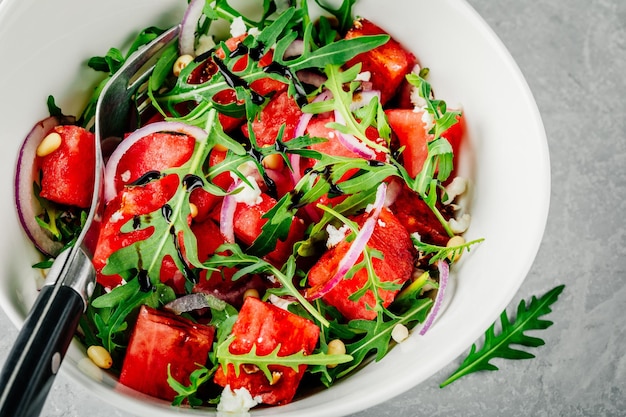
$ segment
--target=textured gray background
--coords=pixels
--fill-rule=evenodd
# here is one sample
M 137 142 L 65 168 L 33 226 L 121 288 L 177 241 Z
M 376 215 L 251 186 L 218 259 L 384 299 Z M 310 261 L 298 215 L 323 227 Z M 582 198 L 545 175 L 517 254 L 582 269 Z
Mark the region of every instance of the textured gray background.
M 428 380 L 398 397 L 357 415 L 375 417 L 390 416 L 626 416 L 626 334 L 624 320 L 626 308 L 626 230 L 623 225 L 626 208 L 626 49 L 626 0 L 469 0 L 507 46 L 523 72 L 535 96 L 546 127 L 551 156 L 552 176 L 551 207 L 545 236 L 534 265 L 510 307 L 535 294 L 539 295 L 562 282 L 567 286 L 548 318 L 556 324 L 538 334 L 547 345 L 533 350 L 537 358 L 523 361 L 495 361 L 501 370 L 470 375 L 441 390 L 437 386 L 461 363 L 459 358 Z M 127 413 L 114 409 L 61 375 L 56 381 L 42 416 L 128 417 Z M 4 360 L 17 332 L 0 310 L 0 364 Z

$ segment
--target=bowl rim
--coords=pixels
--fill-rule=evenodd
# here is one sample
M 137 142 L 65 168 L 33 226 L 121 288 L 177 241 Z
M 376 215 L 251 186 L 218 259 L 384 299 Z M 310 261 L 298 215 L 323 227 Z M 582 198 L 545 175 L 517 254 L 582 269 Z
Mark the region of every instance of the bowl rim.
M 538 220 L 533 224 L 534 228 L 529 233 L 533 235 L 533 245 L 525 251 L 524 267 L 516 272 L 515 285 L 508 286 L 506 294 L 491 307 L 495 313 L 489 314 L 494 318 L 509 304 L 521 285 L 530 269 L 539 249 L 547 221 L 550 203 L 550 164 L 547 138 L 539 110 L 529 87 L 520 69 L 508 50 L 496 34 L 466 0 L 440 0 L 474 21 L 478 28 L 491 45 L 513 76 L 517 83 L 516 89 L 521 93 L 520 97 L 532 118 L 532 129 L 537 134 L 536 141 L 540 146 L 539 153 L 541 157 L 536 162 L 537 177 L 543 178 L 542 187 L 538 187 L 541 194 L 538 198 L 538 204 L 535 208 Z M 362 397 L 357 401 L 334 401 L 332 415 L 341 415 L 360 411 L 396 396 L 424 380 L 430 377 L 471 345 L 494 320 L 486 316 L 482 321 L 474 323 L 473 329 L 465 335 L 465 341 L 445 350 L 445 355 L 430 368 L 425 377 L 413 378 L 416 382 L 399 387 L 395 384 L 384 384 L 378 394 Z M 110 397 L 111 389 L 95 381 L 81 372 L 75 362 L 72 366 L 62 366 L 61 371 L 103 400 L 119 408 L 121 404 L 125 410 L 132 412 L 143 412 L 148 411 L 166 416 L 172 413 L 169 408 L 151 403 L 138 404 L 132 397 L 123 394 Z M 19 328 L 23 323 L 25 314 L 2 292 L 0 303 L 10 320 Z M 300 408 L 301 404 L 296 402 L 280 408 L 288 413 L 292 411 L 300 415 L 313 415 L 319 411 L 307 408 Z M 0 23 L 9 13 L 18 4 L 18 0 L 1 0 L 0 5 Z M 252 410 L 252 415 L 287 415 L 281 412 L 276 413 L 266 409 Z M 84 349 L 75 339 L 70 349 L 84 356 Z M 432 332 L 438 333 L 437 326 L 433 326 Z M 203 410 L 202 415 L 209 415 Z M 0 39 L 3 32 L 0 28 Z M 375 367 L 380 364 L 370 364 Z

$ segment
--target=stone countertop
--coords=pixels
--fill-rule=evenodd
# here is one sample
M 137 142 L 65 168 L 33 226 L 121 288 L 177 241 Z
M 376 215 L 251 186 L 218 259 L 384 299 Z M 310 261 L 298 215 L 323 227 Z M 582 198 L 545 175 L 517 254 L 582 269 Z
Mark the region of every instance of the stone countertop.
M 459 366 L 462 356 L 418 386 L 385 403 L 358 414 L 363 417 L 404 416 L 626 416 L 626 327 L 623 320 L 626 309 L 626 231 L 623 218 L 626 207 L 626 3 L 622 0 L 469 0 L 502 40 L 520 67 L 535 97 L 545 125 L 550 151 L 552 178 L 551 206 L 544 238 L 533 267 L 510 306 L 513 310 L 520 300 L 541 294 L 561 283 L 567 286 L 547 318 L 555 323 L 551 328 L 534 334 L 544 339 L 547 345 L 530 350 L 537 357 L 529 360 L 494 360 L 500 371 L 470 374 L 441 390 L 438 385 Z M 61 374 L 56 380 L 42 415 L 46 417 L 131 417 L 97 398 Z M 0 311 L 0 363 L 4 361 L 17 332 L 4 313 Z

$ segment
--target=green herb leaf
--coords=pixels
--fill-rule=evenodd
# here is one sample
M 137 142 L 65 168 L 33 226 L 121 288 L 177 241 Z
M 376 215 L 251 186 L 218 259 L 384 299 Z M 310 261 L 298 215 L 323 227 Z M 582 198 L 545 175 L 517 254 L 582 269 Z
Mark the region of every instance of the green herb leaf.
M 513 359 L 528 359 L 536 357 L 528 352 L 510 347 L 511 344 L 529 347 L 536 347 L 544 345 L 544 341 L 539 338 L 526 335 L 525 331 L 546 329 L 552 325 L 551 321 L 541 319 L 541 317 L 551 312 L 550 307 L 558 298 L 565 286 L 559 285 L 548 292 L 539 299 L 533 296 L 528 306 L 524 300 L 519 303 L 516 316 L 513 322 L 509 321 L 506 310 L 501 313 L 500 320 L 502 329 L 499 335 L 495 334 L 495 322 L 491 325 L 485 334 L 485 340 L 482 348 L 477 351 L 477 344 L 473 345 L 468 355 L 457 370 L 439 386 L 443 387 L 466 375 L 478 371 L 486 370 L 493 371 L 499 368 L 489 362 L 494 358 Z
M 275 365 L 287 366 L 297 372 L 300 365 L 332 365 L 350 362 L 353 358 L 349 355 L 345 354 L 328 354 L 320 353 L 308 355 L 303 351 L 298 352 L 287 356 L 279 356 L 280 344 L 269 354 L 261 356 L 256 353 L 256 344 L 253 345 L 249 353 L 241 354 L 232 354 L 229 349 L 230 344 L 234 341 L 235 336 L 231 335 L 217 347 L 216 356 L 226 373 L 229 364 L 233 365 L 235 371 L 235 375 L 239 375 L 241 365 L 248 364 L 256 365 L 262 371 L 269 381 L 272 381 L 272 373 L 268 366 Z
M 200 386 L 209 381 L 217 369 L 217 365 L 209 370 L 205 366 L 198 364 L 199 368 L 193 371 L 189 377 L 190 383 L 189 387 L 184 385 L 173 377 L 171 373 L 171 364 L 168 364 L 167 370 L 168 376 L 167 381 L 170 386 L 177 394 L 172 403 L 173 406 L 181 406 L 185 401 L 192 407 L 197 407 L 202 405 L 203 401 L 197 397 L 197 392 Z

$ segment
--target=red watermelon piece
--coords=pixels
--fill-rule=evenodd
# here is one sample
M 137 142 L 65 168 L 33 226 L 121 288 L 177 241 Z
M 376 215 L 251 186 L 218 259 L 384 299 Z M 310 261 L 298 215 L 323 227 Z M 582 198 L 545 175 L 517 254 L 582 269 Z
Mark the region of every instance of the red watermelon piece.
M 212 345 L 215 331 L 213 327 L 195 323 L 190 320 L 165 311 L 159 311 L 144 305 L 140 309 L 138 318 L 130 340 L 120 376 L 120 383 L 143 393 L 169 401 L 173 400 L 177 394 L 167 382 L 169 366 L 172 377 L 186 386 L 190 384 L 189 377 L 192 372 L 198 368 L 198 364 L 205 365 Z
M 90 208 L 94 182 L 95 168 L 95 139 L 93 134 L 81 127 L 70 125 L 61 125 L 52 129 L 50 133 L 57 132 L 61 137 L 61 144 L 56 150 L 40 158 L 39 163 L 42 171 L 41 190 L 41 197 L 60 204 L 85 208 Z
M 247 354 L 256 345 L 256 353 L 261 356 L 269 354 L 280 345 L 278 356 L 288 356 L 302 351 L 306 354 L 310 354 L 314 351 L 319 337 L 320 329 L 311 321 L 253 297 L 247 297 L 231 332 L 235 337 L 229 348 L 230 352 L 234 354 Z M 279 405 L 289 403 L 293 398 L 307 366 L 301 364 L 296 371 L 288 367 L 277 365 L 268 367 L 278 379 L 272 384 L 261 370 L 250 369 L 240 369 L 237 376 L 233 365 L 229 364 L 226 370 L 220 366 L 215 374 L 214 381 L 221 386 L 230 385 L 230 389 L 246 388 L 253 397 L 260 396 L 263 404 Z
M 362 72 L 369 71 L 371 75 L 370 81 L 373 89 L 381 91 L 381 102 L 384 104 L 395 95 L 406 76 L 413 68 L 416 63 L 416 57 L 404 48 L 395 40 L 392 37 L 387 43 L 367 52 L 358 55 L 347 63 L 346 66 L 350 67 L 360 62 L 362 63 Z M 353 26 L 348 32 L 344 38 L 350 39 L 366 35 L 371 35 L 388 34 L 382 29 L 367 19 L 361 18 L 356 20 Z
M 414 248 L 408 232 L 397 219 L 392 212 L 383 207 L 371 237 L 367 244 L 370 248 L 380 251 L 383 255 L 383 259 L 374 258 L 372 262 L 376 274 L 381 281 L 402 284 L 408 280 L 412 275 L 415 256 Z M 372 319 L 376 318 L 376 312 L 371 309 L 375 304 L 374 293 L 370 290 L 357 300 L 353 301 L 349 299 L 351 295 L 364 287 L 368 280 L 367 271 L 363 268 L 358 271 L 350 278 L 344 279 L 323 297 L 324 301 L 338 309 L 347 320 L 360 319 Z M 310 270 L 308 276 L 308 282 L 311 287 L 321 286 L 334 275 L 337 270 L 339 263 L 350 247 L 351 243 L 344 240 L 323 254 L 317 263 Z M 379 294 L 385 307 L 391 303 L 399 290 L 380 290 Z M 360 225 L 366 220 L 365 214 L 355 219 Z M 361 254 L 357 262 L 361 262 L 363 258 Z

